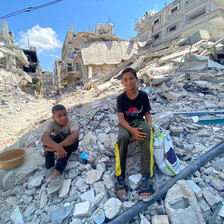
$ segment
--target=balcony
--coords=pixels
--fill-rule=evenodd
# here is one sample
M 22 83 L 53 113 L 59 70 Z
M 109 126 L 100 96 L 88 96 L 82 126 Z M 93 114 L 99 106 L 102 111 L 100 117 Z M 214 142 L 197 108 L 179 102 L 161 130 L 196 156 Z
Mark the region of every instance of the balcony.
M 184 11 L 186 11 L 190 9 L 195 7 L 197 5 L 204 3 L 206 3 L 207 0 L 188 0 L 188 2 L 187 0 L 185 4 L 184 2 Z

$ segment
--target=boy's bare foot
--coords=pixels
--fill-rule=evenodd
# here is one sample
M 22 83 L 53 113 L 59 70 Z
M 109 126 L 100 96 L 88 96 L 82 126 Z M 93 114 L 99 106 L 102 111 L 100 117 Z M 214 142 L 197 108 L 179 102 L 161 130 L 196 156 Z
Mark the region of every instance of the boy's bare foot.
M 122 198 L 125 199 L 126 197 L 126 191 L 127 190 L 124 189 L 116 191 L 116 194 Z
M 140 200 L 144 200 L 143 199 L 148 197 L 153 194 L 150 192 L 146 192 L 144 193 L 140 193 L 139 198 Z
M 141 182 L 141 184 L 139 196 L 139 200 L 142 200 L 148 197 L 154 193 L 155 191 L 153 187 L 153 183 L 150 177 L 146 176 L 143 176 Z
M 52 175 L 52 178 L 56 178 L 56 177 L 61 175 L 61 171 L 55 169 Z

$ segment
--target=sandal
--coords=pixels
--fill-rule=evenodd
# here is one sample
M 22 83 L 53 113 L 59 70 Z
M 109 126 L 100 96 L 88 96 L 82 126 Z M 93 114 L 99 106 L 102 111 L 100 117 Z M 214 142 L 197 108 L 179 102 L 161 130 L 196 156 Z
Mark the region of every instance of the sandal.
M 128 188 L 126 184 L 125 183 L 124 178 L 123 176 L 119 176 L 115 178 L 115 191 L 116 195 L 119 199 L 123 201 L 123 200 L 127 200 L 129 198 L 130 192 L 129 193 Z M 126 195 L 127 196 L 123 197 L 116 192 L 120 190 L 124 190 L 126 191 Z
M 154 184 L 155 183 L 151 180 L 152 179 L 146 176 L 143 176 L 141 182 L 141 189 L 139 193 L 139 197 L 142 193 L 149 193 L 151 194 L 145 197 L 146 198 L 139 199 L 142 200 L 147 201 L 145 200 L 150 198 L 151 201 L 151 196 L 154 196 L 155 190 L 153 186 Z

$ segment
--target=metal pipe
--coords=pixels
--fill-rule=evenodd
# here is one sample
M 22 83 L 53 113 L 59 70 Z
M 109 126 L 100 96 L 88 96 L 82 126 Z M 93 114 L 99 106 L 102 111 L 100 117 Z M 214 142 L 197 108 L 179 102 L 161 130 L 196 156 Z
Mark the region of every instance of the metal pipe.
M 185 179 L 192 173 L 194 172 L 207 163 L 220 153 L 224 151 L 224 140 L 223 140 L 206 152 L 199 158 L 180 172 L 177 176 L 173 177 L 168 181 L 160 186 L 158 195 L 152 200 L 147 202 L 143 202 L 143 201 L 138 202 L 113 220 L 108 223 L 113 224 L 119 224 L 128 222 L 130 220 L 141 212 L 147 209 L 147 207 L 155 202 L 159 199 L 166 194 L 166 193 L 178 180 Z
M 222 201 L 219 201 L 219 202 L 213 214 L 213 215 L 209 221 L 209 223 L 207 224 L 214 224 L 218 215 L 219 212 L 222 206 Z
M 196 111 L 194 112 L 172 112 L 173 115 L 181 115 L 196 116 L 205 116 L 215 114 L 224 114 L 224 111 Z M 162 113 L 160 112 L 151 112 L 152 115 L 159 113 Z

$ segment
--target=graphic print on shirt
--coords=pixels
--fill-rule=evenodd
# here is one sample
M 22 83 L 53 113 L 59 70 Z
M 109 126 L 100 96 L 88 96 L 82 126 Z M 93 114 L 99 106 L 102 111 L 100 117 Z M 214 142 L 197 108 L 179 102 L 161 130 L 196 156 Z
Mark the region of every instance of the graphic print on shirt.
M 143 111 L 143 105 L 139 111 L 136 107 L 132 107 L 130 108 L 126 111 L 126 119 L 128 122 L 130 118 L 131 120 L 134 119 L 138 118 L 140 113 Z

